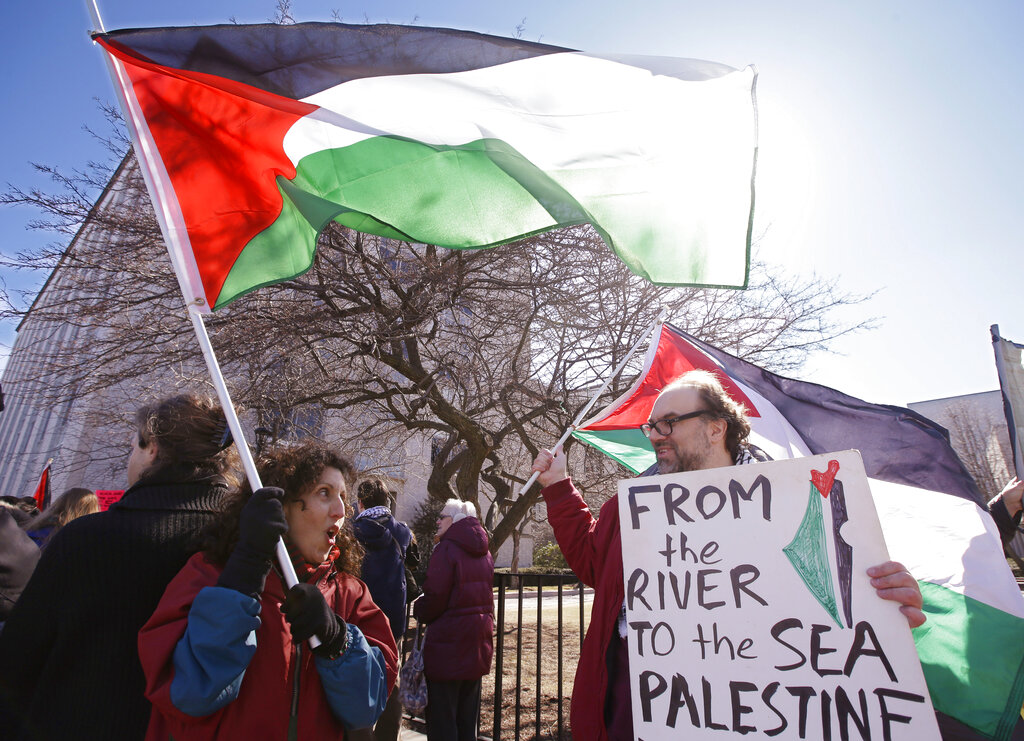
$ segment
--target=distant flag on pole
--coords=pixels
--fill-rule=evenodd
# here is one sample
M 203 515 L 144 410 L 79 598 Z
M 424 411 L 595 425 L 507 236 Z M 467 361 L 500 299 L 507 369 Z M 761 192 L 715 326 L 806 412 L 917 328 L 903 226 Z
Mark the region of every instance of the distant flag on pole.
M 1015 343 L 1000 337 L 998 325 L 992 325 L 990 329 L 1003 402 L 1004 412 L 1008 428 L 1016 475 L 1019 477 L 1024 476 L 1024 345 Z
M 935 708 L 989 738 L 1006 741 L 1019 721 L 1024 690 L 1024 600 L 1003 556 L 998 534 L 976 486 L 951 447 L 945 430 L 921 415 L 905 408 L 867 403 L 827 387 L 780 377 L 697 339 L 666 323 L 651 343 L 642 372 L 630 389 L 577 429 L 574 435 L 640 474 L 656 462 L 652 447 L 637 427 L 648 420 L 658 390 L 692 368 L 715 372 L 732 398 L 746 406 L 752 428 L 750 441 L 776 459 L 855 449 L 860 450 L 891 557 L 903 563 L 920 582 L 928 621 L 913 632 Z
M 157 169 L 154 197 L 176 235 L 186 297 L 210 311 L 260 286 L 293 278 L 311 267 L 318 233 L 332 220 L 367 234 L 453 248 L 484 248 L 566 225 L 590 223 L 633 272 L 659 284 L 746 287 L 756 158 L 755 71 L 698 60 L 651 57 L 604 57 L 546 45 L 455 30 L 385 25 L 306 24 L 134 29 L 94 35 L 111 56 L 129 115 Z
M 992 325 L 990 329 L 1003 402 L 1003 406 L 1011 448 L 1015 472 L 1018 478 L 1024 476 L 1024 346 L 1000 337 L 998 325 Z M 1024 557 L 1024 532 L 1018 527 L 1017 532 L 1006 546 L 1017 558 Z
M 53 458 L 46 462 L 36 489 L 34 493 L 34 498 L 37 506 L 41 512 L 49 506 L 51 501 L 50 486 L 50 470 Z

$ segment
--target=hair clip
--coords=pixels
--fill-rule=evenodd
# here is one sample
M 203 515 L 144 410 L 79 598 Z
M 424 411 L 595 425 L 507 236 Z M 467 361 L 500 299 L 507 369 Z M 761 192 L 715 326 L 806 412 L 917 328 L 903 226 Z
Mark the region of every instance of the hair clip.
M 222 451 L 229 447 L 234 440 L 226 419 L 218 424 L 214 431 L 212 443 L 217 446 L 218 452 Z

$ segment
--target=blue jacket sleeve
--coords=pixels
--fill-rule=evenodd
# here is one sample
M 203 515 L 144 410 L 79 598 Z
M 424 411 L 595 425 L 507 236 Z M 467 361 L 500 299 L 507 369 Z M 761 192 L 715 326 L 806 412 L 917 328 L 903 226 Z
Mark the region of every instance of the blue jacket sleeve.
M 348 644 L 345 651 L 336 659 L 332 660 L 316 656 L 315 663 L 329 704 L 335 716 L 349 729 L 371 728 L 383 711 L 388 697 L 385 660 L 379 648 L 370 646 L 358 627 L 348 623 Z
M 220 709 L 237 698 L 244 673 L 256 650 L 256 631 L 260 625 L 260 602 L 233 589 L 214 586 L 202 588 L 196 596 L 190 609 L 185 633 L 176 646 L 173 654 L 174 674 L 170 690 L 171 701 L 178 710 L 193 717 L 206 716 Z

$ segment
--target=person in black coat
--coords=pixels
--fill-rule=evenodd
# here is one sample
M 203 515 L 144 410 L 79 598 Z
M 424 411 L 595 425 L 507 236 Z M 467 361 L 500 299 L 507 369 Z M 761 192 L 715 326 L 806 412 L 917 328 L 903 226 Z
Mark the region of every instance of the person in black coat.
M 156 607 L 166 587 L 195 549 L 197 536 L 218 514 L 221 499 L 234 484 L 235 454 L 227 440 L 222 409 L 211 399 L 182 394 L 145 406 L 138 411 L 127 468 L 127 492 L 108 511 L 74 519 L 50 540 L 34 573 L 0 635 L 0 727 L 6 740 L 143 739 L 152 709 L 144 694 L 145 682 L 137 651 L 138 632 Z
M 368 479 L 361 482 L 357 489 L 359 512 L 353 523 L 354 535 L 366 551 L 362 564 L 361 579 L 368 587 L 374 601 L 387 616 L 393 635 L 399 647 L 405 631 L 407 595 L 406 578 L 406 566 L 416 568 L 419 562 L 417 549 L 410 528 L 394 518 L 389 507 L 388 491 L 380 479 Z M 394 741 L 400 737 L 402 709 L 397 692 L 393 692 L 374 730 L 375 741 Z

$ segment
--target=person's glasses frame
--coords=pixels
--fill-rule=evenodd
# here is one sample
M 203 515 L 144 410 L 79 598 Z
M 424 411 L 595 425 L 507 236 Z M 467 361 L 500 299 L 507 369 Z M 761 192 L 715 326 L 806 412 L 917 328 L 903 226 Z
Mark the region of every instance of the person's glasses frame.
M 664 436 L 671 435 L 674 424 L 689 419 L 701 416 L 709 413 L 708 410 L 701 409 L 688 413 L 676 416 L 642 424 L 639 428 L 648 439 L 651 435 L 652 430 L 656 431 L 659 435 Z

